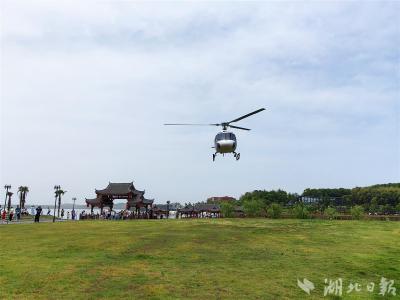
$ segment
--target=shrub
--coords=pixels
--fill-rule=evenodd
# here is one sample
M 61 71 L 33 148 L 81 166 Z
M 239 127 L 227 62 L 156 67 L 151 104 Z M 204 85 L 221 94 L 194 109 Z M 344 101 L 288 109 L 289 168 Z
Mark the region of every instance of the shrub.
M 263 204 L 260 200 L 252 199 L 253 200 L 248 200 L 243 203 L 243 206 L 246 216 L 250 217 L 254 217 L 261 216 L 263 212 Z
M 276 203 L 272 203 L 268 210 L 268 216 L 275 219 L 280 217 L 282 212 L 282 206 L 280 204 Z
M 293 213 L 296 218 L 302 219 L 306 219 L 310 216 L 308 208 L 303 204 L 299 204 L 301 203 L 297 204 L 293 207 Z
M 227 218 L 233 217 L 234 211 L 234 205 L 231 203 L 227 203 L 223 202 L 222 204 L 221 202 L 221 211 L 224 217 Z
M 324 215 L 328 217 L 328 218 L 332 220 L 332 219 L 336 219 L 337 215 L 337 212 L 335 208 L 333 207 L 327 207 L 324 211 Z
M 358 220 L 362 218 L 364 214 L 364 208 L 361 206 L 360 205 L 356 205 L 351 208 L 351 214 L 353 219 Z

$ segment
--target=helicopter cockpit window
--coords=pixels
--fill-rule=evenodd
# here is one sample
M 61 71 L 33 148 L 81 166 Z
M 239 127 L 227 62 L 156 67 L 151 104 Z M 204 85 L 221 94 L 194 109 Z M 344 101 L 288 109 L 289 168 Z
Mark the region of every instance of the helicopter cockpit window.
M 224 139 L 227 140 L 234 140 L 235 142 L 236 138 L 235 135 L 232 133 L 224 133 Z
M 218 133 L 215 139 L 217 141 L 223 140 L 224 138 L 224 133 Z
M 215 140 L 215 141 L 226 140 L 231 140 L 236 141 L 236 136 L 232 133 L 222 132 L 224 133 L 220 133 L 216 135 Z

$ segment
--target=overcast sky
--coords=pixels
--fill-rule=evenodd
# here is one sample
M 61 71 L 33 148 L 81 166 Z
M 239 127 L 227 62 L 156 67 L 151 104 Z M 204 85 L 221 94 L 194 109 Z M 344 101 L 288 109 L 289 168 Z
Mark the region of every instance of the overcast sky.
M 11 184 L 14 193 L 19 185 L 29 185 L 28 203 L 52 203 L 53 186 L 58 183 L 66 191 L 64 203 L 77 196 L 79 204 L 94 196 L 94 188 L 102 189 L 110 182 L 134 182 L 136 188 L 146 190 L 146 196 L 161 204 L 168 200 L 183 202 L 204 200 L 208 197 L 227 195 L 238 197 L 245 192 L 257 189 L 281 189 L 301 193 L 306 187 L 350 187 L 400 181 L 400 136 L 399 132 L 400 96 L 399 82 L 400 2 L 216 3 L 138 3 L 126 1 L 78 1 L 23 1 L 1 1 L 1 184 Z M 268 109 L 237 124 L 254 129 L 249 132 L 237 131 L 240 162 L 229 155 L 212 162 L 213 140 L 218 127 L 164 127 L 165 122 L 218 122 L 230 120 L 261 107 Z

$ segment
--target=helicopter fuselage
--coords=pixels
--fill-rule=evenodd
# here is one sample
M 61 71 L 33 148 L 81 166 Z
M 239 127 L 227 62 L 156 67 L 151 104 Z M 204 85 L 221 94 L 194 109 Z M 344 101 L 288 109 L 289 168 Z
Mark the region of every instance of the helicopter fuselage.
M 214 148 L 215 146 L 216 153 L 222 153 L 220 154 L 228 153 L 234 153 L 237 147 L 237 140 L 235 135 L 231 132 L 226 131 L 222 131 L 216 135 L 214 142 Z

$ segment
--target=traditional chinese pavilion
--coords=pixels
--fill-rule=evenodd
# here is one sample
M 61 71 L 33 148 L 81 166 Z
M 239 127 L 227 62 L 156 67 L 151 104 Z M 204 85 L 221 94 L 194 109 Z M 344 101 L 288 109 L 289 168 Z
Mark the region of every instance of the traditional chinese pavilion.
M 95 190 L 96 198 L 90 199 L 85 199 L 88 207 L 91 207 L 92 212 L 94 207 L 99 207 L 102 212 L 104 207 L 109 207 L 112 211 L 114 204 L 113 200 L 120 199 L 127 199 L 126 209 L 130 210 L 130 209 L 134 208 L 139 215 L 141 210 L 145 209 L 145 213 L 147 214 L 151 208 L 154 201 L 154 199 L 147 199 L 144 197 L 145 191 L 138 190 L 134 187 L 133 182 L 127 183 L 112 183 L 110 182 L 106 188 L 101 190 Z
M 219 205 L 217 204 L 208 204 L 200 203 L 198 204 L 192 205 L 188 205 L 183 208 L 182 208 L 177 211 L 177 215 L 181 218 L 193 218 L 214 217 L 221 217 L 221 210 Z

